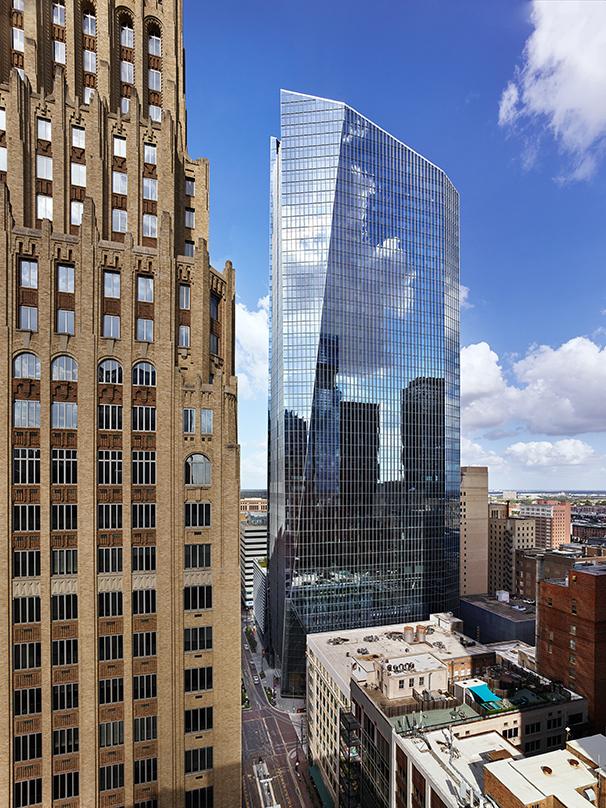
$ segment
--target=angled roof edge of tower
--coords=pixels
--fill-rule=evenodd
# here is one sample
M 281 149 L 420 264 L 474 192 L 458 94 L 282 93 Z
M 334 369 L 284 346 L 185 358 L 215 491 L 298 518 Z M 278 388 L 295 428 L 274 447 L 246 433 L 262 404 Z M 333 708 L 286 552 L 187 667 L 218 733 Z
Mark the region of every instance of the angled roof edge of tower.
M 356 108 L 345 102 L 308 93 L 304 93 L 283 88 L 280 88 L 280 98 L 284 94 L 303 97 L 304 98 L 313 99 L 348 108 L 372 125 L 428 163 L 443 174 L 457 194 L 459 193 L 457 188 L 446 171 L 415 149 L 385 129 L 365 115 L 359 112 Z

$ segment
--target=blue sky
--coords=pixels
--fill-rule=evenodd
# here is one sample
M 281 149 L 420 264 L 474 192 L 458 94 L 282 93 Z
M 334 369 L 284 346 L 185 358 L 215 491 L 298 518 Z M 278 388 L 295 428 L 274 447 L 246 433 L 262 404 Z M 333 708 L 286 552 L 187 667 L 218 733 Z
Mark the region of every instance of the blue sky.
M 279 133 L 279 91 L 281 87 L 345 101 L 446 170 L 461 194 L 461 282 L 468 290 L 462 312 L 462 462 L 489 464 L 491 487 L 606 488 L 606 230 L 606 59 L 606 0 L 456 0 L 407 0 L 403 2 L 288 2 L 279 4 L 248 0 L 202 3 L 184 0 L 189 149 L 192 156 L 207 156 L 211 163 L 211 257 L 218 268 L 229 257 L 237 268 L 242 486 L 255 487 L 265 483 L 266 365 L 268 262 L 268 140 Z

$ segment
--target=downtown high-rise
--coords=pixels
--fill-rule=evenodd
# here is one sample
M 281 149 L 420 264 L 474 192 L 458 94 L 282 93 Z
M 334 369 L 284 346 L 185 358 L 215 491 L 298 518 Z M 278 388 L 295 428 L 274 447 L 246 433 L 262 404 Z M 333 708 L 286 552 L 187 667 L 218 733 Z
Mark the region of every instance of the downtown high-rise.
M 240 675 L 238 523 L 239 469 L 234 361 L 235 272 L 229 263 L 221 273 L 210 266 L 208 253 L 209 165 L 187 155 L 182 0 L 98 0 L 7 0 L 0 4 L 0 346 L 1 494 L 0 649 L 6 670 L 0 680 L 0 802 L 9 808 L 26 806 L 172 808 L 229 808 L 240 803 Z
M 459 198 L 445 172 L 343 103 L 285 91 L 281 95 L 281 137 L 271 141 L 271 324 L 269 434 L 270 649 L 282 671 L 282 693 L 302 693 L 304 687 L 306 633 L 418 620 L 456 606 L 458 593 L 459 500 Z

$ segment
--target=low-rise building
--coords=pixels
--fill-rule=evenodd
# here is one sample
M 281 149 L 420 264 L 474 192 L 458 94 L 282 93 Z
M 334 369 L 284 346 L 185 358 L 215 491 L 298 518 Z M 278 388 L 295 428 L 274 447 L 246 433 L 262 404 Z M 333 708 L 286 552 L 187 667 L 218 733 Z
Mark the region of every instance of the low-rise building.
M 517 550 L 532 548 L 536 545 L 535 536 L 535 523 L 533 518 L 520 518 L 509 515 L 509 504 L 504 502 L 503 507 L 499 504 L 490 504 L 489 509 L 488 576 L 488 592 L 493 593 L 500 589 L 513 593 L 515 582 L 515 559 Z
M 240 522 L 240 561 L 241 583 L 241 595 L 243 604 L 250 609 L 253 605 L 253 560 L 266 558 L 268 553 L 267 513 L 248 513 Z
M 459 614 L 463 622 L 463 631 L 467 636 L 484 643 L 491 643 L 508 640 L 518 640 L 534 645 L 535 635 L 535 606 L 532 601 L 511 596 L 507 591 L 499 591 L 495 595 L 471 595 L 460 599 Z
M 396 625 L 309 635 L 307 639 L 307 708 L 309 751 L 336 805 L 356 804 L 345 800 L 360 792 L 365 760 L 356 758 L 361 736 L 380 749 L 368 753 L 373 760 L 378 755 L 386 759 L 387 774 L 382 763 L 378 770 L 383 783 L 372 787 L 383 793 L 390 790 L 393 736 L 408 737 L 420 728 L 451 729 L 455 737 L 465 738 L 494 731 L 517 748 L 536 753 L 563 743 L 565 726 L 581 726 L 587 717 L 586 701 L 580 697 L 506 661 L 498 665 L 495 651 L 460 634 L 461 623 L 450 615 L 432 615 L 428 621 L 408 626 Z M 383 741 L 376 737 L 380 724 Z

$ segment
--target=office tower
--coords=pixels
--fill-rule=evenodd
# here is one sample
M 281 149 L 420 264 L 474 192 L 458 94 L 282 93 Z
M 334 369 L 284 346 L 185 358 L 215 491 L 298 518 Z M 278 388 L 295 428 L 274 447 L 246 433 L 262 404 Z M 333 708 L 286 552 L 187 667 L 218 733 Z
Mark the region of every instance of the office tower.
M 240 513 L 240 563 L 241 585 L 241 600 L 245 607 L 249 608 L 253 607 L 253 564 L 256 559 L 267 559 L 267 513 L 247 513 L 245 519 Z
M 589 719 L 595 732 L 604 732 L 606 725 L 606 565 L 596 565 L 585 567 L 579 562 L 561 579 L 540 580 L 538 596 L 537 663 L 539 673 L 563 684 L 586 697 L 588 701 Z
M 467 467 L 461 467 L 461 516 L 460 539 L 460 595 L 486 593 L 488 590 L 488 467 Z
M 536 527 L 536 546 L 548 549 L 557 549 L 560 545 L 571 541 L 571 504 L 544 500 L 538 500 L 537 504 L 527 505 L 520 505 L 519 510 L 520 516 L 534 518 Z
M 306 633 L 423 619 L 433 612 L 455 608 L 458 591 L 459 510 L 459 202 L 457 192 L 443 171 L 343 103 L 285 91 L 281 95 L 281 139 L 271 143 L 271 234 L 272 266 L 269 455 L 270 646 L 282 671 L 282 693 L 304 692 Z
M 4 563 L 0 577 L 0 641 L 6 673 L 0 678 L 0 791 L 3 805 L 59 805 L 76 808 L 237 805 L 240 799 L 240 698 L 238 512 L 239 481 L 233 341 L 234 271 L 212 269 L 208 255 L 208 162 L 189 158 L 186 146 L 181 0 L 108 2 L 1 2 L 0 7 L 0 292 L 2 314 L 0 418 L 5 426 L 2 438 L 0 533 Z
M 515 590 L 516 551 L 536 547 L 535 536 L 535 524 L 532 518 L 511 517 L 506 515 L 507 510 L 503 510 L 502 506 L 491 504 L 489 508 L 488 530 L 489 528 L 488 549 L 488 592 L 493 594 L 498 590 L 502 590 L 512 594 Z

